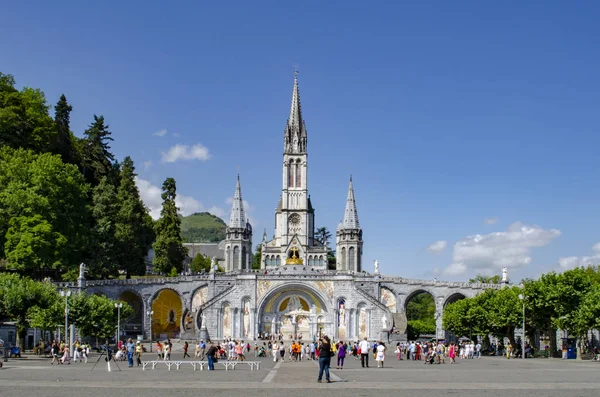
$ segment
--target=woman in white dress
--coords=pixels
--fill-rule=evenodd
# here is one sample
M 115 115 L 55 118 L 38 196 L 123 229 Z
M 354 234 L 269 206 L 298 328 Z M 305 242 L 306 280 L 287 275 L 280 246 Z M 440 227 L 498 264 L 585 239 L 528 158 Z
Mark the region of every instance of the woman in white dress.
M 385 356 L 385 352 L 386 348 L 383 342 L 380 341 L 378 344 L 377 349 L 376 359 L 378 368 L 383 368 L 384 364 Z

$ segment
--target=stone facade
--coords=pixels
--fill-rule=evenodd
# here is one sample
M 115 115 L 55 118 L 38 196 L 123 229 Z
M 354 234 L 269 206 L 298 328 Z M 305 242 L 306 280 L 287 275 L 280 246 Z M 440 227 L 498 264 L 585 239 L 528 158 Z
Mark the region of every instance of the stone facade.
M 214 255 L 213 259 L 223 258 L 225 272 L 172 278 L 102 281 L 91 281 L 84 283 L 88 293 L 101 294 L 130 303 L 136 313 L 123 321 L 127 328 L 142 333 L 146 339 L 180 338 L 191 339 L 254 339 L 260 334 L 283 334 L 286 340 L 299 337 L 311 340 L 324 333 L 343 340 L 378 339 L 406 339 L 406 303 L 418 293 L 427 292 L 433 296 L 436 306 L 437 338 L 446 337 L 441 325 L 444 305 L 462 297 L 472 297 L 483 289 L 497 287 L 491 285 L 414 280 L 382 276 L 376 267 L 374 275 L 364 272 L 362 263 L 363 233 L 359 223 L 352 178 L 350 182 L 343 220 L 336 230 L 336 249 L 338 254 L 335 271 L 328 270 L 326 241 L 319 240 L 314 233 L 314 212 L 308 191 L 307 133 L 301 110 L 297 75 L 294 82 L 290 115 L 285 128 L 281 195 L 275 215 L 274 238 L 268 241 L 265 232 L 262 242 L 261 270 L 251 270 L 252 228 L 245 215 L 239 176 L 225 239 L 217 246 L 224 251 L 224 255 Z

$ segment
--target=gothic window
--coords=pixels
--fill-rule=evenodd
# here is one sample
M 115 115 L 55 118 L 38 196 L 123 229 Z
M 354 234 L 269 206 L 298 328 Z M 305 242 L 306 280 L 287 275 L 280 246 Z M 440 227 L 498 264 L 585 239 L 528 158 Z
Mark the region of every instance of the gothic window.
M 233 250 L 233 260 L 232 262 L 233 266 L 231 270 L 235 270 L 239 269 L 240 261 L 239 251 L 239 247 L 237 246 L 235 246 Z
M 288 187 L 293 187 L 294 185 L 294 171 L 293 160 L 290 160 L 290 162 L 287 167 L 288 177 Z
M 246 247 L 243 247 L 242 250 L 241 265 L 241 269 L 247 269 L 247 260 Z
M 341 253 L 341 270 L 346 270 L 346 249 L 347 248 L 343 247 Z
M 322 265 L 326 265 L 325 261 L 324 263 L 324 258 L 321 254 L 321 256 L 319 256 L 319 264 Z
M 279 266 L 280 264 L 280 257 L 281 256 L 277 255 L 275 261 L 276 262 L 272 265 L 276 266 Z
M 355 270 L 355 266 L 354 268 L 355 262 L 355 249 L 354 247 L 350 247 L 348 251 L 348 270 Z
M 300 160 L 298 159 L 295 166 L 296 168 L 296 187 L 301 187 L 301 167 Z
M 231 261 L 232 261 L 230 248 L 231 247 L 227 246 L 226 253 L 226 265 L 225 263 L 226 270 L 228 270 L 230 269 Z

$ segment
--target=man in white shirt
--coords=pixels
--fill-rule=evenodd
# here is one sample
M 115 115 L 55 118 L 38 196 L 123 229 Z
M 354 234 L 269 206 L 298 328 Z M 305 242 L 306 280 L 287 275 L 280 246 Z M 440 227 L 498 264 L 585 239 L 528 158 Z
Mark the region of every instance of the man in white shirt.
M 368 342 L 366 336 L 363 341 L 360 342 L 359 347 L 359 348 L 361 352 L 361 363 L 363 368 L 364 368 L 366 364 L 367 369 L 369 366 L 368 362 L 368 358 L 370 351 L 370 345 Z

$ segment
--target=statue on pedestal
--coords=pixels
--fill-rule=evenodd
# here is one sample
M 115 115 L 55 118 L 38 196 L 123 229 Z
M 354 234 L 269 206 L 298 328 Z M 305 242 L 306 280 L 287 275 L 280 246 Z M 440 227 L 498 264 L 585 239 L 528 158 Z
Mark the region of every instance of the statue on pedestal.
M 507 267 L 503 267 L 502 272 L 502 282 L 504 283 L 508 282 L 507 275 Z
M 84 263 L 81 263 L 79 267 L 79 277 L 80 279 L 84 279 L 85 277 L 84 273 L 86 272 L 86 267 Z
M 216 259 L 214 256 L 211 258 L 210 273 L 215 273 L 217 270 Z
M 376 259 L 374 263 L 374 272 L 375 274 L 379 274 L 379 263 L 377 259 Z

